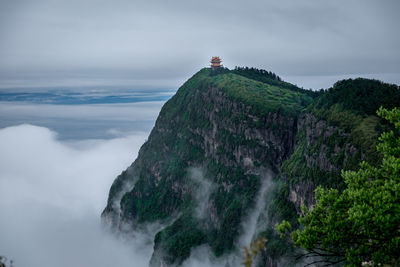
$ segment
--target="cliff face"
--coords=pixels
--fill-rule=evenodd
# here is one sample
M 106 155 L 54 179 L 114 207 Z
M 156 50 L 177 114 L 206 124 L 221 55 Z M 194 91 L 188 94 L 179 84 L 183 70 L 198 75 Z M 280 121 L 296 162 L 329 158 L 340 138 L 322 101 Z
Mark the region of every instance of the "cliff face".
M 328 186 L 336 182 L 340 184 L 343 181 L 329 181 L 330 178 L 339 178 L 340 170 L 344 168 L 344 164 L 352 160 L 357 163 L 366 157 L 362 155 L 361 148 L 357 148 L 350 140 L 350 133 L 345 131 L 340 127 L 329 125 L 326 120 L 318 119 L 313 113 L 304 113 L 299 117 L 297 127 L 299 132 L 296 147 L 296 152 L 291 159 L 286 162 L 283 173 L 284 174 L 291 173 L 291 181 L 289 199 L 295 206 L 299 214 L 303 205 L 310 206 L 314 203 L 314 191 L 317 185 L 324 184 Z M 290 167 L 285 168 L 290 165 L 292 160 L 295 162 L 297 169 L 301 163 L 306 170 L 304 173 L 296 173 L 294 174 L 290 172 Z M 297 152 L 300 156 L 300 162 L 295 159 Z M 316 169 L 318 173 L 309 173 Z M 326 179 L 326 181 L 321 180 Z
M 216 257 L 237 252 L 238 248 L 247 244 L 249 238 L 261 235 L 268 238 L 267 251 L 262 257 L 261 266 L 274 266 L 282 256 L 291 254 L 286 241 L 278 239 L 273 227 L 275 223 L 283 219 L 294 221 L 302 205 L 312 205 L 315 186 L 321 184 L 342 187 L 339 173 L 342 168 L 352 168 L 361 159 L 371 157 L 375 153 L 367 145 L 354 142 L 354 131 L 369 131 L 378 124 L 378 119 L 360 117 L 360 122 L 349 127 L 336 121 L 318 105 L 313 105 L 315 97 L 303 90 L 280 86 L 278 81 L 273 85 L 231 73 L 224 73 L 213 76 L 209 69 L 203 69 L 184 84 L 172 99 L 165 104 L 147 141 L 142 147 L 135 162 L 115 180 L 111 188 L 107 206 L 102 215 L 103 221 L 113 229 L 121 232 L 152 222 L 160 222 L 167 226 L 156 234 L 153 256 L 151 260 L 151 266 L 180 264 L 190 256 L 191 249 L 201 245 L 208 245 Z M 362 123 L 368 128 L 356 129 Z

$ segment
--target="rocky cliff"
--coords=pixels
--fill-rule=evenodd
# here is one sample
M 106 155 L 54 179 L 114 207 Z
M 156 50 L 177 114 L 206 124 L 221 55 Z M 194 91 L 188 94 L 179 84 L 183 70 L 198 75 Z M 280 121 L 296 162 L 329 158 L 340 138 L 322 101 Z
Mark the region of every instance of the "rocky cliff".
M 250 71 L 237 70 L 215 73 L 209 69 L 202 69 L 184 84 L 164 106 L 147 141 L 142 147 L 135 162 L 115 180 L 111 188 L 107 205 L 102 215 L 103 221 L 112 229 L 122 232 L 150 223 L 157 222 L 165 226 L 155 235 L 154 251 L 150 266 L 181 265 L 198 246 L 207 247 L 216 258 L 226 257 L 226 263 L 236 266 L 241 261 L 231 255 L 240 255 L 239 249 L 256 237 L 263 236 L 268 238 L 266 250 L 259 259 L 259 266 L 275 266 L 292 260 L 290 256 L 294 249 L 284 240 L 279 239 L 273 227 L 275 223 L 285 219 L 296 225 L 296 217 L 301 212 L 300 205 L 313 206 L 313 191 L 318 184 L 340 188 L 344 185 L 339 174 L 341 169 L 355 168 L 360 160 L 373 160 L 379 157 L 374 149 L 376 137 L 384 126 L 372 111 L 375 107 L 368 106 L 368 111 L 359 107 L 348 107 L 341 97 L 348 92 L 348 87 L 364 88 L 364 82 L 370 86 L 369 91 L 391 94 L 388 100 L 374 101 L 375 106 L 384 105 L 389 107 L 400 102 L 399 87 L 368 80 L 351 80 L 345 85 L 339 83 L 332 89 L 326 92 L 315 93 L 301 89 L 277 79 L 272 80 L 261 75 L 249 75 Z M 361 101 L 368 101 L 376 96 L 370 94 Z

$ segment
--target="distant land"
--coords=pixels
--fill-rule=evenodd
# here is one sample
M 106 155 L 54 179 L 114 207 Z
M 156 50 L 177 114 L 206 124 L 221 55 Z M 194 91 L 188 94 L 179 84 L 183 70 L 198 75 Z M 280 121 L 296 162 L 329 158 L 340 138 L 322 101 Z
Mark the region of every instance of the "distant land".
M 20 89 L 16 92 L 12 89 L 4 89 L 0 90 L 0 101 L 24 102 L 28 102 L 40 104 L 58 104 L 67 105 L 90 104 L 103 104 L 126 103 L 130 103 L 154 101 L 166 101 L 175 93 L 172 91 L 162 90 L 158 91 L 152 90 L 118 90 L 114 89 L 104 90 L 106 89 L 98 90 L 80 90 L 58 89 L 37 89 L 32 92 L 27 88 Z

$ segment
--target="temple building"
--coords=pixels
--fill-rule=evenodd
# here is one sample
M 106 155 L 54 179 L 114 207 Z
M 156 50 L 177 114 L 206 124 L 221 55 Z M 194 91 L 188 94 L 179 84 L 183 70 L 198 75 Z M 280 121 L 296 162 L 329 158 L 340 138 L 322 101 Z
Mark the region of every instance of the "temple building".
M 221 65 L 222 60 L 217 56 L 216 56 L 212 57 L 212 58 L 210 62 L 211 64 L 211 68 L 214 70 L 220 67 L 222 67 L 222 63 Z

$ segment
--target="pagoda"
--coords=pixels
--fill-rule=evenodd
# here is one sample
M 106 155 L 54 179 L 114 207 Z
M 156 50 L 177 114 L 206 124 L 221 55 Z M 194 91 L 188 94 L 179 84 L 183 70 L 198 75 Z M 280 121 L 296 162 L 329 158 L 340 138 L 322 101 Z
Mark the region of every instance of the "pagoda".
M 211 64 L 211 68 L 214 70 L 223 66 L 222 65 L 221 63 L 223 61 L 219 58 L 221 57 L 215 56 L 213 57 L 212 58 L 210 62 Z

